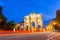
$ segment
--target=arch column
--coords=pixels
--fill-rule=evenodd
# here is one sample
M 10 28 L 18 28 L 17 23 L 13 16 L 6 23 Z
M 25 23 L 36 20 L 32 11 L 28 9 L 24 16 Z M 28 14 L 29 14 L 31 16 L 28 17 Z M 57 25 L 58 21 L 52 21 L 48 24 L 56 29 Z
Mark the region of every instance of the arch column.
M 30 29 L 30 20 L 29 16 L 25 16 L 24 23 L 24 30 L 28 29 L 29 31 Z M 27 27 L 28 27 L 28 28 L 27 29 Z
M 31 23 L 31 30 L 35 31 L 37 26 L 36 18 L 36 14 L 30 14 L 31 21 L 30 19 Z M 35 26 L 32 26 L 32 22 L 36 23 L 35 24 Z

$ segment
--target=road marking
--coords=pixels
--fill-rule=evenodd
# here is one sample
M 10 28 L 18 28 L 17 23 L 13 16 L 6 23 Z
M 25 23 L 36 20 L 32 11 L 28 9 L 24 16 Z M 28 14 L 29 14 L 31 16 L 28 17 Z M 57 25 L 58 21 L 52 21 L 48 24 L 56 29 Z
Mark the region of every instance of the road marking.
M 58 34 L 56 35 L 52 36 L 49 38 L 45 40 L 53 40 L 53 38 L 54 38 L 60 35 L 60 34 Z
M 50 37 L 56 34 L 54 33 L 50 34 L 52 35 L 48 35 L 48 37 Z

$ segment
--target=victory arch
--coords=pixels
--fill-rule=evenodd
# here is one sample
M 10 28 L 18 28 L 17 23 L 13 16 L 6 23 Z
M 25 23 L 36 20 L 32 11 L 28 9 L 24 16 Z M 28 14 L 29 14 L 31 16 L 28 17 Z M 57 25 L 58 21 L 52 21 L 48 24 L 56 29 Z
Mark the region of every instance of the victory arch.
M 25 16 L 24 19 L 24 30 L 39 30 L 43 28 L 43 22 L 42 15 L 41 14 L 37 14 L 33 12 L 28 16 Z

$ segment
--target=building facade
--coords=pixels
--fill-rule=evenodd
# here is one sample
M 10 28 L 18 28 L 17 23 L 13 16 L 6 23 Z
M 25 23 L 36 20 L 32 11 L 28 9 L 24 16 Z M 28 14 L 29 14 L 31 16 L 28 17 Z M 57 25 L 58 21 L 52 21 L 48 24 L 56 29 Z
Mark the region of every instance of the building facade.
M 56 13 L 56 18 L 51 20 L 49 24 L 47 25 L 46 30 L 51 31 L 60 31 L 60 10 L 57 10 Z
M 41 14 L 37 14 L 33 12 L 28 16 L 25 16 L 24 19 L 24 30 L 39 30 L 43 28 L 43 22 L 42 15 Z
M 60 10 L 57 10 L 56 13 L 56 20 L 59 25 L 60 23 Z
M 48 31 L 52 31 L 50 32 L 56 31 L 55 27 L 56 23 L 56 18 L 55 18 L 51 20 L 46 27 L 47 32 Z
M 24 26 L 24 21 L 21 22 L 20 22 L 16 25 L 16 29 L 19 30 L 23 30 Z

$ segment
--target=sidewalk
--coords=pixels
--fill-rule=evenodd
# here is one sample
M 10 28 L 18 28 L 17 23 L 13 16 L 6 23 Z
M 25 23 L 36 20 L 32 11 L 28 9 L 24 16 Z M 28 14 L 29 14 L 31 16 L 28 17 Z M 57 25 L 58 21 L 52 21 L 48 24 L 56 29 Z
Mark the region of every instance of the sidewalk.
M 14 31 L 16 32 L 10 31 L 0 31 L 0 36 L 4 36 L 13 35 L 24 34 L 30 34 L 34 33 L 34 34 L 38 33 L 42 33 L 44 32 L 36 31 L 38 32 L 26 31 Z

